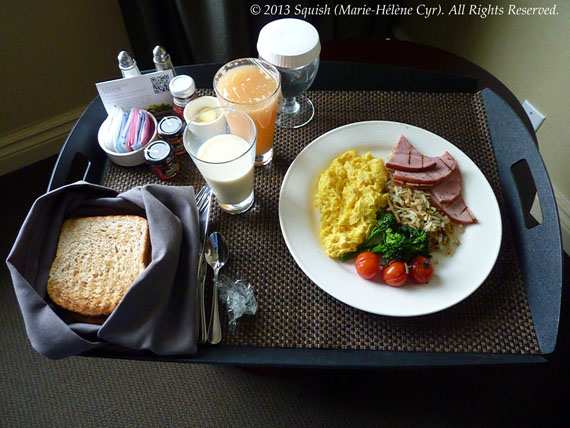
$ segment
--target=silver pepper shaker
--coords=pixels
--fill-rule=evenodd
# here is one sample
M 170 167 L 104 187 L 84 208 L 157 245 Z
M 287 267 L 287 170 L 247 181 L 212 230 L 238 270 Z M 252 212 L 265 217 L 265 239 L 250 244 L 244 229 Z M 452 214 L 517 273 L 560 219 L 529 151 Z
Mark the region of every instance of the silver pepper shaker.
M 158 45 L 153 49 L 153 61 L 155 65 L 156 70 L 160 71 L 167 70 L 172 70 L 174 76 L 177 76 L 172 63 L 170 55 L 166 51 L 162 46 Z
M 123 78 L 135 77 L 141 75 L 140 71 L 134 58 L 126 51 L 121 51 L 118 56 L 119 70 L 120 68 Z

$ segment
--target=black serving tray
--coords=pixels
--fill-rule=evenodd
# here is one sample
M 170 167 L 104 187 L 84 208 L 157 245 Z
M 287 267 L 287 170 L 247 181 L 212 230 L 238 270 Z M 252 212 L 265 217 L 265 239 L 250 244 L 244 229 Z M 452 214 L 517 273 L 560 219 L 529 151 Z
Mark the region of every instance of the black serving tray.
M 160 357 L 148 352 L 133 351 L 110 346 L 88 352 L 86 356 L 145 360 L 253 366 L 332 368 L 421 367 L 516 364 L 545 362 L 555 348 L 560 314 L 563 267 L 561 230 L 554 194 L 546 169 L 535 142 L 535 138 L 507 103 L 489 88 L 482 90 L 489 128 L 498 166 L 507 212 L 502 214 L 507 216 L 511 226 L 523 279 L 541 352 L 533 355 L 375 351 L 207 346 L 200 347 L 196 357 Z M 383 90 L 429 92 L 477 92 L 478 80 L 468 77 L 413 69 L 372 64 L 329 62 L 322 62 L 312 90 Z M 74 127 L 60 153 L 48 187 L 51 190 L 80 179 L 101 185 L 108 161 L 104 152 L 96 145 L 98 128 L 107 115 L 98 96 L 87 108 Z M 222 64 L 205 64 L 177 68 L 177 73 L 193 75 L 197 87 L 208 88 L 212 86 L 212 77 Z M 543 220 L 539 225 L 527 215 L 535 192 L 539 198 Z M 546 265 L 550 266 L 548 270 L 541 269 Z

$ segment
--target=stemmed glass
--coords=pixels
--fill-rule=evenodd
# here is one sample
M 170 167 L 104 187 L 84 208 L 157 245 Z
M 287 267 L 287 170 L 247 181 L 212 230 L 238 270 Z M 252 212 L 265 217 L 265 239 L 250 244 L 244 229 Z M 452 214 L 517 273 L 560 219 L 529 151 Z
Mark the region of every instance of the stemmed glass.
M 282 128 L 298 128 L 307 124 L 313 118 L 315 111 L 313 104 L 304 94 L 314 81 L 319 67 L 319 57 L 321 49 L 319 35 L 315 27 L 303 20 L 291 18 L 286 18 L 270 22 L 262 28 L 258 37 L 257 48 L 260 57 L 276 67 L 281 76 L 281 89 L 283 97 L 283 105 L 275 123 Z
M 319 59 L 318 57 L 309 64 L 296 68 L 288 68 L 275 67 L 281 72 L 282 83 L 283 105 L 282 110 L 277 117 L 277 125 L 283 128 L 298 128 L 303 126 L 312 120 L 315 110 L 313 104 L 310 99 L 303 95 L 306 90 L 311 86 L 316 76 L 319 65 Z

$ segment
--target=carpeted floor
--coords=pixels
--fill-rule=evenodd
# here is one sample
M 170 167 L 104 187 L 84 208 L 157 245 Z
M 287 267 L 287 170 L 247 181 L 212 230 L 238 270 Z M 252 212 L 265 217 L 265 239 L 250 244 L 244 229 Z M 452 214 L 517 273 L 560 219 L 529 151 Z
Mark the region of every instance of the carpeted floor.
M 459 368 L 428 370 L 330 371 L 251 369 L 228 367 L 144 362 L 76 357 L 60 361 L 52 361 L 38 354 L 30 347 L 5 263 L 0 263 L 0 426 L 12 427 L 171 426 L 223 427 L 396 426 L 569 426 L 570 420 L 567 399 L 569 388 L 570 327 L 568 290 L 565 290 L 558 346 L 549 363 L 536 366 Z M 55 157 L 0 178 L 0 257 L 5 259 L 26 214 L 34 199 L 45 191 Z M 567 255 L 564 265 L 570 265 Z

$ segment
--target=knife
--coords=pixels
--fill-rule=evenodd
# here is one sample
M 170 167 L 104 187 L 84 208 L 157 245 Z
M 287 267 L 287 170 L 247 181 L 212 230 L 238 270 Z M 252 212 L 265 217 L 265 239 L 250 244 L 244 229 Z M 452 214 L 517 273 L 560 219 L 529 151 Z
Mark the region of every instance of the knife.
M 199 212 L 199 222 L 200 240 L 201 248 L 199 256 L 198 269 L 198 295 L 199 337 L 199 343 L 205 343 L 207 339 L 207 331 L 205 307 L 205 299 L 204 292 L 207 269 L 207 265 L 204 255 L 209 219 L 210 207 L 211 205 L 212 193 L 207 183 L 204 188 L 207 193 L 207 200 L 205 208 Z

